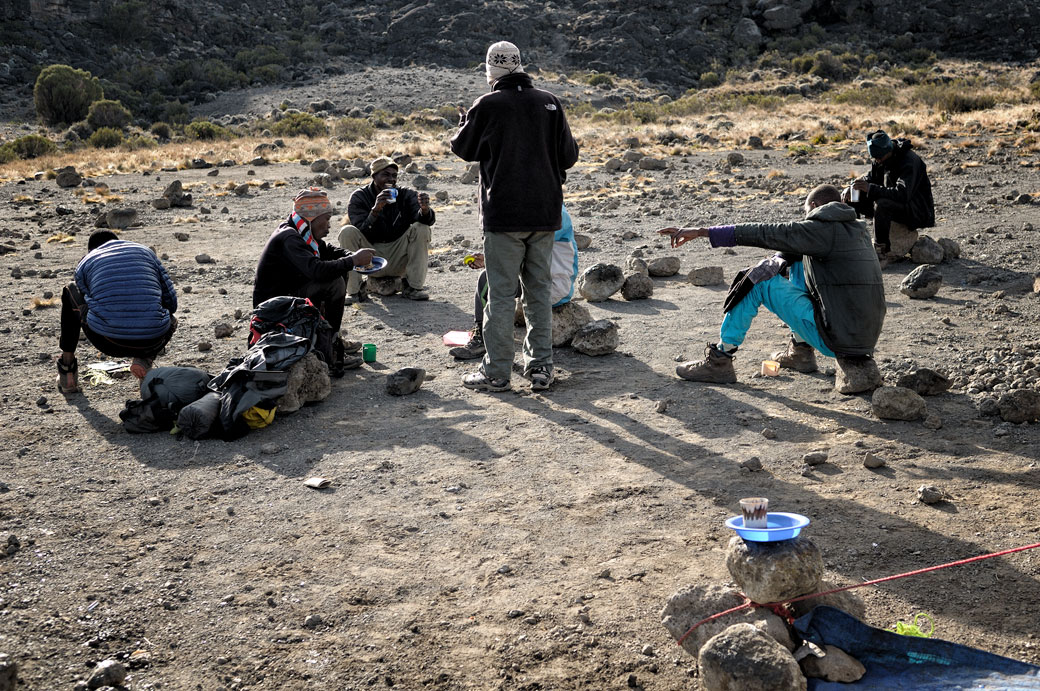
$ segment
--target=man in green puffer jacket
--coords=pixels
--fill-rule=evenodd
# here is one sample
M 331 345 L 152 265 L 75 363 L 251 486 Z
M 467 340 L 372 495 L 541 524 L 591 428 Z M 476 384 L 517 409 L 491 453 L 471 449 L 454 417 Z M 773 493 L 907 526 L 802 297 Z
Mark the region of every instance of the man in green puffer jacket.
M 867 227 L 857 219 L 856 211 L 840 201 L 840 191 L 832 185 L 820 185 L 810 192 L 805 203 L 806 219 L 798 222 L 774 224 L 745 224 L 699 228 L 665 228 L 658 232 L 670 236 L 673 248 L 695 238 L 708 237 L 713 247 L 754 246 L 772 249 L 787 255 L 800 255 L 802 260 L 790 262 L 788 279 L 778 274 L 780 262 L 764 262 L 748 272 L 751 289 L 726 311 L 718 344 L 708 344 L 705 360 L 680 364 L 676 370 L 679 377 L 692 381 L 730 383 L 737 381 L 732 360 L 761 304 L 791 327 L 792 333 L 787 350 L 773 356 L 782 366 L 805 372 L 817 370 L 814 349 L 837 359 L 843 370 L 868 369 L 868 375 L 856 378 L 876 384 L 880 376 L 871 358 L 881 331 L 886 310 L 881 270 Z

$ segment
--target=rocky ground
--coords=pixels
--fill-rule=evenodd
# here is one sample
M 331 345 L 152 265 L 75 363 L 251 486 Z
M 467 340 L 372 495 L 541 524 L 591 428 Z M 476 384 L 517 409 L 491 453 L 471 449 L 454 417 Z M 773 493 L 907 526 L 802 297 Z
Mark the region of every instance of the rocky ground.
M 584 153 L 565 190 L 578 231 L 592 239 L 580 262 L 624 265 L 628 255 L 680 257 L 679 275 L 655 280 L 651 299 L 588 303 L 592 316 L 617 322 L 620 349 L 599 359 L 557 349 L 557 383 L 547 395 L 532 394 L 518 376 L 512 393 L 485 396 L 458 386 L 468 366 L 451 361 L 441 334 L 469 327 L 474 275 L 460 260 L 479 246 L 474 184 L 461 183 L 465 165 L 444 152 L 414 158 L 438 200 L 427 304 L 388 296 L 348 310 L 348 336 L 378 345 L 378 361 L 334 383 L 332 396 L 232 443 L 125 434 L 116 415 L 137 386 L 125 378 L 66 399 L 54 391 L 59 292 L 83 252 L 98 206 L 135 208 L 139 221 L 121 236 L 155 247 L 181 295 L 180 328 L 160 364 L 193 365 L 216 373 L 244 346 L 253 270 L 260 247 L 314 173 L 300 162 L 97 176 L 89 188 L 59 188 L 53 180 L 12 180 L 0 186 L 2 427 L 0 474 L 0 647 L 18 667 L 19 689 L 72 688 L 104 659 L 125 664 L 129 689 L 307 689 L 388 687 L 462 689 L 693 688 L 696 665 L 659 623 L 665 599 L 685 585 L 728 581 L 723 554 L 731 533 L 723 524 L 744 496 L 768 496 L 771 508 L 810 516 L 806 533 L 823 550 L 828 580 L 847 584 L 1037 541 L 1038 425 L 1003 421 L 995 402 L 1013 387 L 1037 390 L 1040 303 L 1032 281 L 1040 259 L 1040 215 L 1031 197 L 1040 193 L 1040 159 L 1034 151 L 994 156 L 947 139 L 920 140 L 939 204 L 939 224 L 928 235 L 958 241 L 962 255 L 939 265 L 944 282 L 935 298 L 912 301 L 898 287 L 915 265 L 905 260 L 884 268 L 889 312 L 877 356 L 888 385 L 920 366 L 947 372 L 951 391 L 927 398 L 930 423 L 880 420 L 867 397 L 837 395 L 832 374 L 753 376 L 786 335 L 774 316 L 762 314 L 737 358 L 739 385 L 709 387 L 674 377 L 675 360 L 697 357 L 717 332 L 725 286 L 696 287 L 684 279 L 692 269 L 721 265 L 726 279 L 765 254 L 751 247 L 723 253 L 697 241 L 673 252 L 653 233 L 659 226 L 797 217 L 807 189 L 864 169 L 859 150 L 839 158 L 796 161 L 779 148 L 669 156 L 645 137 Z M 861 591 L 871 624 L 887 629 L 923 610 L 933 616 L 938 637 L 1039 664 L 1033 606 L 1040 596 L 1040 553 L 1027 552 Z M 385 374 L 413 364 L 434 376 L 411 397 L 387 396 Z M 608 171 L 603 164 L 631 148 L 663 160 L 662 170 Z M 176 178 L 194 195 L 194 207 L 157 210 L 150 203 Z M 946 499 L 930 505 L 917 500 L 921 485 L 940 488 Z M 312 474 L 333 478 L 324 491 L 303 486 Z M 337 183 L 330 194 L 344 208 L 351 186 Z M 102 359 L 84 342 L 80 367 Z M 806 466 L 803 455 L 821 450 L 826 462 Z M 235 326 L 231 338 L 214 338 L 221 322 Z M 246 196 L 229 193 L 227 183 L 248 184 Z M 867 453 L 886 465 L 864 468 Z M 740 467 L 756 457 L 762 471 Z

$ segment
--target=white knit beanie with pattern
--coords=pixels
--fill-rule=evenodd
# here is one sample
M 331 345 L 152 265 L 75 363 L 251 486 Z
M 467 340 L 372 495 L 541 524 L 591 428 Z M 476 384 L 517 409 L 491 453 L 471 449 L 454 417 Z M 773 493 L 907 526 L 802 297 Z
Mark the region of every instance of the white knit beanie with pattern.
M 524 72 L 521 62 L 520 50 L 513 44 L 506 41 L 501 41 L 489 46 L 486 57 L 486 73 L 488 85 L 493 85 L 495 81 L 510 74 Z

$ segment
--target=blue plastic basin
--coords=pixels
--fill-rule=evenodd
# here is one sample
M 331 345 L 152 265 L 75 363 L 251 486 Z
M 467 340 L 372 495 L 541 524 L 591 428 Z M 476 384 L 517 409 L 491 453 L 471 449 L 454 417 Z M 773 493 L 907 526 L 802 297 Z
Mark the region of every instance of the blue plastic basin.
M 809 518 L 799 514 L 780 512 L 768 512 L 767 517 L 767 528 L 745 528 L 743 524 L 743 517 L 738 515 L 730 518 L 724 522 L 726 526 L 736 531 L 738 535 L 746 541 L 761 542 L 775 542 L 791 539 L 799 535 L 802 529 L 811 523 Z

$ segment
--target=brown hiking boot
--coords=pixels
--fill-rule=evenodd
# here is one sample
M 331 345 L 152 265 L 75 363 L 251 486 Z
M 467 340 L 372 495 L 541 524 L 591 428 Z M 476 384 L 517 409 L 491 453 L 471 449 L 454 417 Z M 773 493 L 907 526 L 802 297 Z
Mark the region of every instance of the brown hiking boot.
M 806 343 L 797 342 L 791 335 L 786 350 L 774 353 L 771 358 L 779 363 L 780 367 L 791 369 L 803 373 L 810 373 L 818 371 L 818 367 L 813 347 Z
M 485 355 L 486 349 L 482 334 L 482 329 L 479 324 L 474 329 L 468 342 L 462 346 L 455 347 L 449 350 L 450 355 L 459 360 L 469 360 L 481 358 Z
M 736 383 L 737 379 L 733 363 L 733 355 L 727 354 L 717 348 L 715 344 L 708 343 L 706 347 L 704 360 L 698 361 L 690 361 L 679 364 L 676 368 L 676 373 L 680 378 L 690 381 L 713 383 Z
M 837 362 L 835 388 L 839 393 L 849 395 L 865 392 L 872 391 L 881 385 L 882 377 L 875 361 L 869 356 L 859 356 L 849 357 L 837 356 Z

